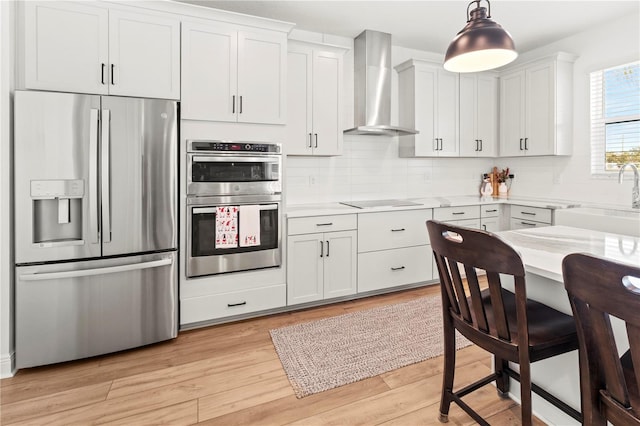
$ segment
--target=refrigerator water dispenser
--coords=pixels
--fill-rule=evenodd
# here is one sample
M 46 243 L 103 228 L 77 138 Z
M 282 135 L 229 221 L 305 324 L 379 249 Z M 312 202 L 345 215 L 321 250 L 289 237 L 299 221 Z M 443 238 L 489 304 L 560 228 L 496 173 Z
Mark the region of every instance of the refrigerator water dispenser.
M 82 232 L 83 228 L 82 206 L 84 193 L 84 181 L 80 180 L 37 180 L 31 181 L 31 196 L 33 203 L 33 227 L 32 242 L 41 247 L 46 247 L 54 245 L 77 244 L 83 244 Z

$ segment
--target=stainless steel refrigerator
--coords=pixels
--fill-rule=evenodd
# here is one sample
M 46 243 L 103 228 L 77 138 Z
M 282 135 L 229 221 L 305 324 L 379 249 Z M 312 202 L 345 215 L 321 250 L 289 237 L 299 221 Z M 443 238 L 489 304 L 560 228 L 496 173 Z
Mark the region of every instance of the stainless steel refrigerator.
M 16 90 L 14 100 L 14 182 L 16 290 L 15 295 L 15 323 L 16 367 L 21 368 L 49 364 L 118 351 L 173 338 L 177 335 L 177 194 L 178 114 L 176 101 Z

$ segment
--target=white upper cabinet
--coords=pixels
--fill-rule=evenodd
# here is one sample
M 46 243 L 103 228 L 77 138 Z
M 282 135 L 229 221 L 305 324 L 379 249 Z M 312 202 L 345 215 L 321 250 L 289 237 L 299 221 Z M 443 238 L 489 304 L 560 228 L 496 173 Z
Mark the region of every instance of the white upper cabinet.
M 112 94 L 143 97 L 180 99 L 180 53 L 179 49 L 180 21 L 151 13 L 138 13 L 123 9 L 105 7 L 87 2 L 46 2 L 24 2 L 23 41 L 23 78 L 21 86 L 27 89 L 37 89 L 96 94 Z
M 113 95 L 119 95 L 173 99 L 180 99 L 180 24 L 178 20 L 158 16 L 111 10 L 109 14 L 109 38 L 110 80 L 109 93 Z
M 552 56 L 503 73 L 500 78 L 500 157 L 518 156 L 570 155 L 572 148 L 572 97 L 573 63 L 577 57 L 564 53 L 559 53 Z
M 459 75 L 460 93 L 460 156 L 469 157 L 496 157 L 498 144 L 498 80 L 497 75 L 478 73 L 469 73 Z
M 407 128 L 415 128 L 420 134 L 403 136 L 399 137 L 399 155 L 403 157 L 458 156 L 459 88 L 458 75 L 444 70 L 441 65 L 412 59 L 395 67 L 399 75 L 399 126 Z
M 288 51 L 288 72 L 287 103 L 288 107 L 287 132 L 285 153 L 289 155 L 340 155 L 342 151 L 342 127 L 343 61 L 343 51 L 337 48 L 333 51 L 326 47 L 290 41 Z
M 211 22 L 183 22 L 182 31 L 182 118 L 198 120 L 272 124 L 284 124 L 286 119 L 286 33 L 266 30 L 250 31 L 240 25 Z

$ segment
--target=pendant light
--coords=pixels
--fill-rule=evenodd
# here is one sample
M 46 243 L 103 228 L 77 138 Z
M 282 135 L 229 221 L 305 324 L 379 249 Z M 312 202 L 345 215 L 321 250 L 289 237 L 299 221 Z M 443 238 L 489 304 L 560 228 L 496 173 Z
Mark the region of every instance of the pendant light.
M 449 46 L 445 56 L 444 68 L 449 71 L 463 73 L 484 71 L 505 65 L 515 60 L 518 55 L 515 49 L 514 43 L 509 33 L 497 23 L 491 19 L 490 5 L 489 0 L 485 0 L 489 7 L 488 15 L 486 8 L 480 6 L 480 0 L 470 2 L 467 8 L 467 24 L 456 36 Z M 469 9 L 473 3 L 477 6 L 469 13 Z

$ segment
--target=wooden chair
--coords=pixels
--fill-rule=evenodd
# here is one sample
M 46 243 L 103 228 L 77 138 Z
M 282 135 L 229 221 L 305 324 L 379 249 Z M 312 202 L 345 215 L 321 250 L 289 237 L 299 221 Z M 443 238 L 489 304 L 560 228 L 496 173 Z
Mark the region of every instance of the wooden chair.
M 530 363 L 578 349 L 578 342 L 575 324 L 572 317 L 540 303 L 527 299 L 524 266 L 518 253 L 507 243 L 492 233 L 430 220 L 426 223 L 440 279 L 444 326 L 444 365 L 443 384 L 440 409 L 440 422 L 447 422 L 450 405 L 454 401 L 476 421 L 484 426 L 488 424 L 484 419 L 462 400 L 464 396 L 495 380 L 500 395 L 506 398 L 509 388 L 509 377 L 519 381 L 521 389 L 521 416 L 523 425 L 532 425 L 532 390 L 577 420 L 581 419 L 580 413 L 546 391 L 531 383 Z M 455 344 L 455 334 L 456 330 L 475 344 L 494 355 L 495 372 L 457 391 L 453 390 L 456 351 Z M 502 288 L 501 275 L 514 277 L 515 294 Z M 481 290 L 478 280 L 477 270 L 485 270 L 488 287 Z M 519 374 L 508 366 L 510 361 L 519 364 Z M 464 285 L 461 275 L 461 267 L 466 275 L 468 290 Z
M 637 387 L 640 382 L 640 268 L 611 261 L 587 254 L 571 254 L 563 259 L 563 277 L 576 322 L 580 347 L 580 372 L 582 409 L 585 425 L 604 425 L 609 421 L 615 425 L 640 425 L 640 395 Z M 611 324 L 610 316 L 616 317 L 625 323 L 630 349 L 620 358 Z

